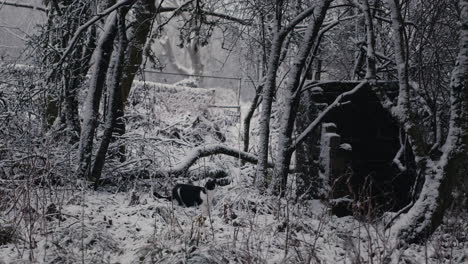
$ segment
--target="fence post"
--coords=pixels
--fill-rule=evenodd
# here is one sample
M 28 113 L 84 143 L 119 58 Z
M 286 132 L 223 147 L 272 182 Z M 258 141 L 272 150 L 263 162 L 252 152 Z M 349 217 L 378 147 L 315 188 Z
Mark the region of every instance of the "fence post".
M 335 162 L 340 144 L 341 137 L 336 133 L 336 125 L 333 123 L 324 123 L 322 126 L 320 147 L 319 164 L 319 177 L 321 180 L 321 188 L 319 189 L 325 192 L 320 195 L 327 198 L 331 189 L 331 185 L 338 175 L 334 175 L 339 171 L 336 167 L 336 162 Z

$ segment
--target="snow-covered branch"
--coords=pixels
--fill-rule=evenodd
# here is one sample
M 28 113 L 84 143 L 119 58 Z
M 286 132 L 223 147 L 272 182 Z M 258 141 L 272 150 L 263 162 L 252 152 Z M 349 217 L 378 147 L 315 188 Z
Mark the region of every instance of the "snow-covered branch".
M 313 14 L 315 9 L 315 6 L 313 6 L 303 11 L 303 12 L 298 15 L 281 30 L 280 34 L 286 34 L 293 30 L 294 28 L 306 18 Z
M 328 114 L 329 112 L 335 108 L 340 106 L 345 98 L 356 93 L 357 92 L 367 84 L 368 82 L 367 80 L 363 80 L 355 87 L 351 90 L 343 93 L 336 98 L 334 102 L 327 107 L 323 112 L 319 114 L 317 118 L 299 135 L 296 139 L 294 143 L 289 150 L 294 151 L 299 144 L 317 127 Z
M 198 159 L 209 156 L 221 154 L 241 159 L 242 160 L 253 164 L 257 164 L 258 160 L 257 156 L 250 153 L 238 150 L 238 149 L 223 145 L 209 145 L 205 146 L 202 146 L 192 149 L 188 154 L 179 164 L 164 172 L 173 175 L 179 175 L 185 173 Z M 273 167 L 273 163 L 269 162 L 268 166 Z
M 246 25 L 248 26 L 252 24 L 251 21 L 242 19 L 225 14 L 214 12 L 206 11 L 202 11 L 202 13 L 209 16 L 216 17 L 226 20 L 232 21 L 238 23 L 242 25 Z

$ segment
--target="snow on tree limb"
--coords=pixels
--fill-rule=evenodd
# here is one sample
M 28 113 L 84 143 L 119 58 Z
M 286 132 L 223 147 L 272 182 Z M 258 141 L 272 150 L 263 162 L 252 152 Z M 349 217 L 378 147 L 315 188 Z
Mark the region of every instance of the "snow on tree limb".
M 240 158 L 242 160 L 253 164 L 257 164 L 258 158 L 254 155 L 250 153 L 238 150 L 238 149 L 223 145 L 208 145 L 206 146 L 202 146 L 192 149 L 188 154 L 179 164 L 172 168 L 164 172 L 168 174 L 179 175 L 185 173 L 198 159 L 209 156 L 221 154 L 229 156 L 236 158 Z M 273 163 L 269 162 L 268 166 L 273 167 Z
M 323 112 L 321 112 L 315 120 L 297 137 L 293 145 L 291 146 L 290 151 L 294 151 L 299 144 L 315 129 L 328 114 L 330 111 L 339 106 L 343 103 L 343 99 L 344 99 L 349 96 L 354 94 L 364 87 L 368 82 L 367 80 L 363 80 L 355 87 L 351 90 L 343 93 L 336 98 L 334 102 L 327 107 Z

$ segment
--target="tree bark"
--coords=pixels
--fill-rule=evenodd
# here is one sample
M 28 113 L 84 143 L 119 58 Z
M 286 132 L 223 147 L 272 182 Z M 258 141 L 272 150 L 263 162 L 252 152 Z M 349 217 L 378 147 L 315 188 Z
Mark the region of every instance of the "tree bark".
M 366 39 L 367 49 L 366 56 L 367 68 L 365 78 L 371 80 L 376 78 L 376 68 L 375 45 L 375 40 L 374 27 L 372 19 L 372 16 L 368 0 L 362 0 L 362 3 L 359 3 L 358 0 L 354 0 L 355 4 L 360 8 L 364 15 L 364 19 L 366 28 Z
M 94 64 L 93 75 L 91 79 L 89 88 L 83 111 L 83 120 L 82 131 L 80 139 L 78 169 L 77 173 L 79 177 L 83 177 L 92 180 L 91 170 L 91 162 L 93 147 L 94 135 L 96 128 L 100 102 L 102 94 L 102 89 L 105 84 L 106 76 L 110 58 L 112 53 L 114 40 L 117 30 L 117 16 L 115 12 L 108 17 L 104 29 L 101 35 L 94 55 Z
M 134 20 L 130 25 L 127 37 L 129 41 L 125 57 L 125 65 L 118 96 L 116 102 L 116 106 L 118 109 L 116 116 L 115 133 L 120 136 L 124 134 L 126 130 L 124 118 L 125 106 L 136 74 L 142 63 L 144 47 L 151 29 L 152 22 L 156 14 L 155 0 L 139 0 L 134 6 Z M 125 160 L 125 146 L 121 145 L 119 148 L 119 155 L 122 162 Z
M 313 14 L 313 21 L 311 21 L 307 29 L 303 42 L 300 47 L 298 55 L 296 57 L 293 67 L 289 76 L 288 83 L 284 93 L 285 106 L 282 110 L 283 113 L 280 122 L 280 129 L 278 143 L 278 149 L 276 157 L 276 164 L 278 164 L 272 187 L 275 193 L 279 193 L 283 196 L 285 194 L 287 179 L 292 153 L 289 149 L 292 142 L 292 135 L 300 99 L 301 81 L 301 77 L 308 57 L 312 48 L 317 45 L 316 41 L 318 36 L 329 6 L 332 0 L 322 0 L 316 7 Z
M 245 152 L 249 152 L 250 136 L 250 132 L 251 120 L 255 111 L 258 107 L 262 100 L 260 95 L 262 92 L 264 83 L 262 83 L 257 87 L 255 95 L 252 101 L 248 111 L 244 119 L 243 142 L 243 151 Z
M 121 79 L 123 74 L 124 60 L 127 44 L 126 34 L 125 17 L 128 11 L 128 8 L 120 8 L 118 11 L 118 37 L 119 41 L 117 50 L 114 51 L 112 60 L 115 62 L 111 63 L 114 65 L 112 73 L 111 82 L 107 85 L 108 97 L 108 102 L 106 118 L 104 126 L 104 132 L 102 137 L 100 146 L 98 150 L 94 161 L 91 175 L 94 182 L 96 183 L 99 181 L 104 164 L 108 147 L 111 141 L 112 135 L 116 121 L 115 119 L 118 109 L 116 104 L 118 99 Z
M 273 100 L 273 96 L 276 91 L 276 76 L 279 65 L 282 48 L 282 45 L 286 37 L 294 28 L 294 27 L 306 18 L 313 14 L 315 7 L 310 7 L 293 19 L 288 25 L 283 28 L 280 27 L 281 21 L 281 15 L 276 16 L 275 27 L 276 27 L 271 46 L 265 84 L 262 95 L 263 101 L 262 101 L 259 125 L 259 161 L 257 165 L 257 171 L 255 179 L 257 185 L 262 186 L 267 177 L 268 152 L 270 131 L 270 124 L 271 108 Z M 277 9 L 281 9 L 278 5 Z M 282 13 L 280 11 L 276 13 Z

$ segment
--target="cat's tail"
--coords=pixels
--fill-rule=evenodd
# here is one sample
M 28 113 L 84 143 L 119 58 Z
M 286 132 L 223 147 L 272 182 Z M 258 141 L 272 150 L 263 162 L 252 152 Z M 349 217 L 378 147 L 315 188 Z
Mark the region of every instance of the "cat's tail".
M 155 196 L 157 198 L 161 199 L 165 199 L 169 201 L 173 200 L 172 199 L 172 196 L 163 196 L 157 193 L 158 192 L 153 192 L 153 196 Z

